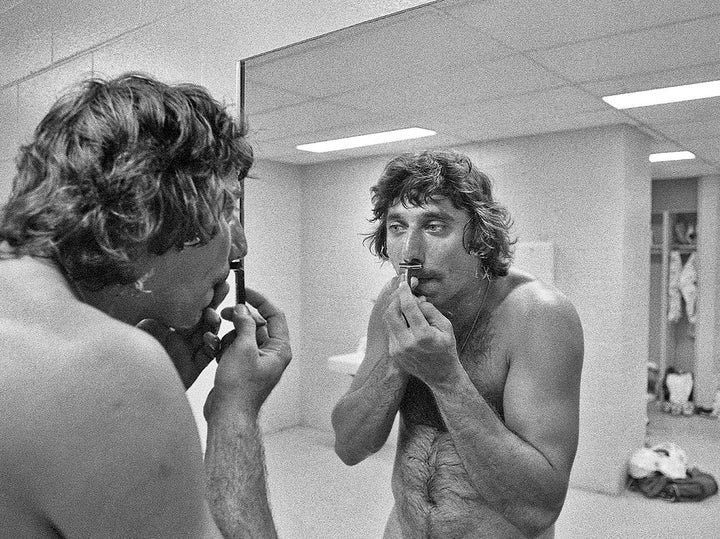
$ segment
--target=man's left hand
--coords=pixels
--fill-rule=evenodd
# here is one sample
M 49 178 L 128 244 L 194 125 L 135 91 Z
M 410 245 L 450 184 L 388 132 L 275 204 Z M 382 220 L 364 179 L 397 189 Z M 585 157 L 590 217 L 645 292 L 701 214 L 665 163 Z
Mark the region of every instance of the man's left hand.
M 221 316 L 212 308 L 208 307 L 203 312 L 200 322 L 195 327 L 184 329 L 177 329 L 169 328 L 155 320 L 145 319 L 136 326 L 152 335 L 161 343 L 172 360 L 181 378 L 186 389 L 190 387 L 209 363 L 217 357 L 220 349 L 220 339 L 217 334 L 220 328 Z
M 230 289 L 226 281 L 217 286 L 212 300 L 209 306 L 205 308 L 198 323 L 190 328 L 176 329 L 170 328 L 155 320 L 145 319 L 135 326 L 152 335 L 161 343 L 172 360 L 179 374 L 186 389 L 190 387 L 211 361 L 217 358 L 220 350 L 220 339 L 217 335 L 221 326 L 221 317 L 215 310 L 227 295 Z
M 389 336 L 389 354 L 400 368 L 421 380 L 431 387 L 436 383 L 444 381 L 456 368 L 460 366 L 452 324 L 445 316 L 423 297 L 414 297 L 406 283 L 402 282 L 395 293 L 385 315 Z

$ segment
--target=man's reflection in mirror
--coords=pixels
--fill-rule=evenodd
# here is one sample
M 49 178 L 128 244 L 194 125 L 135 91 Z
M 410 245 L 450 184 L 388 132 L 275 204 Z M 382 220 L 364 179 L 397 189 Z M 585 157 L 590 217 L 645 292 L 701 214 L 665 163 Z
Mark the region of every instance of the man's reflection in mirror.
M 399 274 L 384 286 L 370 316 L 365 357 L 347 392 L 332 411 L 336 453 L 346 464 L 354 465 L 384 446 L 398 411 L 401 420 L 391 486 L 395 501 L 384 532 L 387 538 L 553 537 L 555 522 L 564 503 L 578 440 L 579 391 L 583 354 L 583 334 L 577 311 L 560 291 L 511 265 L 510 213 L 494 199 L 490 178 L 475 167 L 468 157 L 457 153 L 428 151 L 400 156 L 390 161 L 372 191 L 372 206 L 376 228 L 367 238 L 372 253 L 390 262 Z

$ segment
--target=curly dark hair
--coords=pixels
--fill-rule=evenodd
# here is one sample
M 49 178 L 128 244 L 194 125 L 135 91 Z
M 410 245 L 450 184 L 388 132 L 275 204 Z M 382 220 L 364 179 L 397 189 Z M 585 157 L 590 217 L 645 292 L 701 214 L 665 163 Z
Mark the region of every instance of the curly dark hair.
M 139 277 L 132 261 L 145 254 L 162 254 L 172 248 L 182 249 L 187 241 L 206 243 L 217 233 L 220 220 L 229 217 L 240 195 L 241 183 L 253 163 L 253 151 L 245 139 L 247 129 L 244 120 L 237 120 L 202 87 L 190 84 L 167 85 L 141 73 L 128 73 L 114 79 L 91 78 L 81 83 L 78 88 L 58 100 L 39 124 L 30 143 L 20 148 L 11 196 L 0 214 L 0 239 L 12 245 L 15 256 L 27 255 L 51 258 L 61 266 L 71 280 L 93 289 L 133 282 Z
M 468 253 L 478 256 L 490 277 L 506 276 L 512 259 L 511 246 L 516 242 L 510 239 L 509 232 L 512 222 L 508 211 L 494 200 L 492 192 L 492 182 L 488 176 L 475 168 L 468 157 L 453 151 L 424 151 L 416 154 L 409 153 L 401 155 L 391 160 L 386 166 L 376 185 L 371 188 L 373 211 L 371 222 L 377 223 L 374 231 L 366 235 L 365 241 L 373 254 L 384 260 L 388 260 L 387 243 L 387 216 L 389 208 L 397 203 L 422 206 L 435 197 L 446 197 L 459 209 L 466 211 L 470 219 L 466 226 L 463 243 Z

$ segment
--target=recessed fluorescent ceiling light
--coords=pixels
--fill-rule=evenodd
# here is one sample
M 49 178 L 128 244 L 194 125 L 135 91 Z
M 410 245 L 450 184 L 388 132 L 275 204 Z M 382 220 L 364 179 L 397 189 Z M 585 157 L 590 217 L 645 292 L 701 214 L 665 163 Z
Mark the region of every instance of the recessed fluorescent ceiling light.
M 379 144 L 436 135 L 436 132 L 430 130 L 419 128 L 408 128 L 383 132 L 350 137 L 300 145 L 296 146 L 297 149 L 310 152 L 318 153 L 322 153 Z
M 694 159 L 696 156 L 692 152 L 686 151 L 679 151 L 677 152 L 672 152 L 658 153 L 650 154 L 649 158 L 650 162 L 655 162 L 670 161 L 681 160 Z
M 617 109 L 623 109 L 686 101 L 720 96 L 720 80 L 648 90 L 602 97 L 603 100 Z

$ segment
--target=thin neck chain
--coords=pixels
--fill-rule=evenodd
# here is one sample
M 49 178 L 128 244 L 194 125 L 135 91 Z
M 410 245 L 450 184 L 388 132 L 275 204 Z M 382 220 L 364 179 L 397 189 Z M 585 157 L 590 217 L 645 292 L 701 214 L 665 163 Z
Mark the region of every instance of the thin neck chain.
M 460 356 L 465 348 L 467 344 L 475 329 L 476 325 L 478 321 L 484 305 L 485 301 L 487 297 L 491 282 L 490 278 L 488 278 L 487 284 L 479 307 L 471 327 L 465 338 L 463 343 L 459 351 L 458 356 Z

